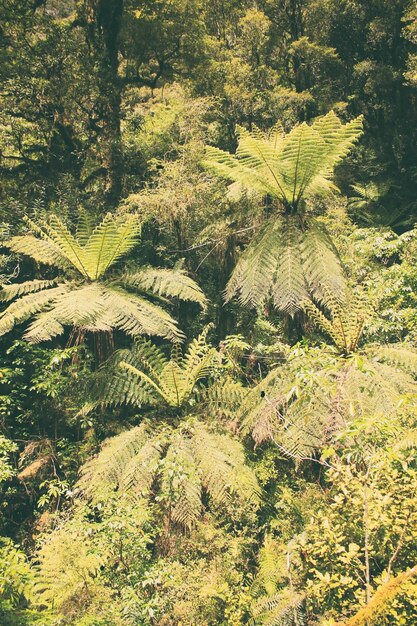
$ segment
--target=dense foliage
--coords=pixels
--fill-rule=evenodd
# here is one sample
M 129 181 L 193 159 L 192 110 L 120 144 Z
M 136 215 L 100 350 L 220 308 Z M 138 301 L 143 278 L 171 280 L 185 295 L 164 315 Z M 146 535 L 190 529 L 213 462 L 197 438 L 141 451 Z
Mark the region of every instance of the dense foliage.
M 0 0 L 0 625 L 8 626 L 409 626 L 417 622 L 417 97 L 417 6 L 415 0 L 81 0 Z

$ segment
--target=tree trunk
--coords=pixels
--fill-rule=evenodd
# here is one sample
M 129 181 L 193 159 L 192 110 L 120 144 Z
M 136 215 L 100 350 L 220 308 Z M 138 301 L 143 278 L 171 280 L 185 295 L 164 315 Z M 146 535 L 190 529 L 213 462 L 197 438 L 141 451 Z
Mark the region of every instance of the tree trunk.
M 98 145 L 105 177 L 105 198 L 110 208 L 118 204 L 122 192 L 123 176 L 124 172 L 120 122 L 121 112 L 121 98 L 122 84 L 118 73 L 119 63 L 119 38 L 122 21 L 124 5 L 123 0 L 85 0 L 85 11 L 87 27 L 87 42 L 97 68 L 97 81 L 98 95 L 96 104 L 99 130 Z

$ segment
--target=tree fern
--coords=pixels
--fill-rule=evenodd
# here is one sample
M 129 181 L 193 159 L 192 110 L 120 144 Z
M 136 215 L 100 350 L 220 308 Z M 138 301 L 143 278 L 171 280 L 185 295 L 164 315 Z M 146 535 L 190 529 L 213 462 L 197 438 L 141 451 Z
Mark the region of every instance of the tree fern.
M 303 122 L 286 135 L 278 124 L 270 133 L 263 133 L 257 129 L 251 133 L 242 128 L 238 128 L 239 146 L 234 156 L 215 148 L 207 148 L 205 166 L 216 174 L 278 201 L 278 214 L 268 220 L 261 232 L 240 258 L 230 280 L 226 294 L 227 300 L 237 295 L 243 304 L 257 305 L 270 297 L 278 310 L 291 315 L 301 308 L 301 302 L 309 292 L 320 298 L 325 287 L 332 289 L 337 297 L 341 297 L 344 284 L 343 273 L 335 248 L 322 226 L 310 216 L 306 215 L 305 200 L 309 195 L 325 194 L 337 190 L 332 181 L 333 169 L 348 153 L 362 132 L 362 119 L 358 118 L 343 125 L 333 111 L 319 119 L 310 126 Z
M 415 380 L 415 369 L 411 370 L 409 348 L 405 350 L 407 358 L 400 359 L 398 355 L 405 349 L 397 345 L 389 347 L 369 345 L 345 357 L 336 350 L 325 348 L 295 349 L 292 356 L 284 366 L 272 369 L 266 377 L 245 396 L 238 414 L 241 434 L 251 433 L 257 445 L 267 440 L 273 441 L 285 455 L 296 460 L 313 458 L 324 446 L 335 443 L 336 434 L 352 420 L 372 415 L 395 416 L 399 409 L 413 411 L 417 401 L 417 386 Z
M 160 401 L 170 407 L 180 408 L 187 403 L 192 395 L 197 393 L 197 385 L 200 380 L 209 376 L 216 367 L 221 365 L 219 353 L 206 342 L 209 325 L 200 335 L 189 344 L 187 351 L 183 354 L 179 346 L 174 345 L 171 351 L 171 358 L 167 359 L 162 351 L 155 346 L 150 341 L 142 340 L 137 342 L 131 350 L 123 350 L 116 353 L 109 364 L 111 373 L 110 377 L 106 377 L 104 388 L 99 388 L 99 394 L 109 404 L 120 404 L 127 403 L 139 406 L 146 400 L 153 402 Z
M 242 504 L 249 503 L 258 504 L 260 492 L 256 477 L 246 464 L 244 450 L 238 441 L 225 434 L 214 433 L 199 420 L 189 419 L 176 428 L 166 425 L 151 428 L 148 422 L 127 431 L 105 443 L 101 452 L 83 467 L 78 487 L 92 502 L 98 502 L 115 493 L 121 498 L 144 501 L 151 501 L 154 494 L 158 494 L 158 500 L 161 504 L 166 519 L 185 528 L 192 528 L 203 511 L 202 491 L 204 491 L 214 505 L 228 507 L 235 499 Z
M 23 335 L 30 342 L 47 341 L 60 334 L 69 326 L 80 332 L 110 331 L 117 328 L 132 336 L 145 334 L 162 336 L 172 340 L 182 339 L 182 335 L 172 317 L 159 306 L 148 301 L 148 293 L 178 298 L 205 306 L 205 297 L 195 282 L 179 269 L 173 270 L 146 268 L 128 275 L 108 275 L 109 270 L 138 243 L 140 232 L 139 218 L 134 215 L 113 216 L 108 213 L 91 233 L 84 228 L 79 230 L 80 239 L 73 235 L 62 221 L 54 215 L 48 221 L 38 224 L 28 221 L 34 234 L 14 237 L 4 244 L 13 252 L 30 256 L 36 261 L 54 266 L 60 271 L 64 270 L 64 280 L 36 280 L 14 285 L 4 285 L 0 292 L 0 299 L 7 301 L 18 298 L 0 314 L 0 334 L 8 332 L 16 325 L 36 315 L 35 319 Z
M 370 307 L 363 295 L 361 297 L 358 288 L 355 293 L 346 286 L 343 292 L 343 296 L 340 300 L 335 297 L 331 290 L 324 288 L 321 298 L 325 310 L 329 312 L 329 317 L 311 300 L 307 300 L 303 303 L 305 311 L 320 328 L 323 331 L 330 336 L 338 350 L 343 354 L 347 355 L 355 351 L 359 344 L 364 328 L 366 322 L 370 316 Z

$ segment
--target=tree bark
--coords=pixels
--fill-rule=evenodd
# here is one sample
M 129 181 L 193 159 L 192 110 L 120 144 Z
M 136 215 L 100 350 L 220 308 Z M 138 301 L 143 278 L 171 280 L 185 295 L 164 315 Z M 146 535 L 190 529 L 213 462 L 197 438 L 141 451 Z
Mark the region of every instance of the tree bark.
M 111 208 L 118 204 L 122 191 L 124 169 L 120 122 L 121 114 L 121 102 L 122 82 L 119 76 L 119 47 L 124 5 L 123 0 L 85 0 L 85 12 L 87 28 L 87 42 L 97 68 L 98 94 L 96 106 L 100 132 L 99 139 L 99 148 L 105 175 L 105 193 L 106 201 Z

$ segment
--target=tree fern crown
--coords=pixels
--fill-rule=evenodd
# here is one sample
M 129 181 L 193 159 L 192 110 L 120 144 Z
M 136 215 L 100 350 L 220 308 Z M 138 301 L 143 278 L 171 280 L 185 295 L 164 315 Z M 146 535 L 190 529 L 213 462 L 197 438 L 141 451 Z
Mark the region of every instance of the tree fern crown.
M 24 334 L 27 340 L 35 343 L 48 340 L 63 333 L 66 326 L 72 327 L 78 332 L 109 332 L 117 328 L 133 336 L 144 334 L 163 336 L 171 340 L 178 340 L 183 337 L 172 317 L 157 304 L 149 301 L 146 295 L 150 293 L 155 297 L 173 297 L 197 303 L 204 308 L 206 299 L 198 285 L 179 268 L 172 270 L 144 267 L 129 274 L 117 272 L 115 264 L 138 244 L 141 232 L 140 217 L 131 214 L 115 216 L 108 214 L 90 233 L 87 224 L 80 223 L 75 237 L 58 217 L 52 215 L 47 222 L 35 223 L 28 219 L 32 233 L 11 238 L 5 245 L 13 252 L 29 256 L 37 262 L 55 267 L 64 279 L 27 281 L 18 285 L 3 285 L 0 294 L 0 300 L 7 301 L 15 299 L 0 316 L 0 334 L 10 331 L 14 326 L 36 316 Z

